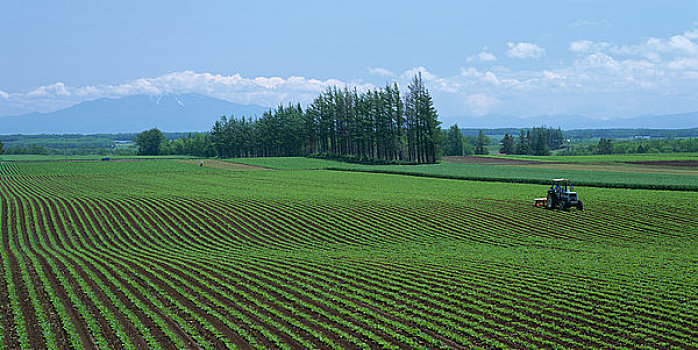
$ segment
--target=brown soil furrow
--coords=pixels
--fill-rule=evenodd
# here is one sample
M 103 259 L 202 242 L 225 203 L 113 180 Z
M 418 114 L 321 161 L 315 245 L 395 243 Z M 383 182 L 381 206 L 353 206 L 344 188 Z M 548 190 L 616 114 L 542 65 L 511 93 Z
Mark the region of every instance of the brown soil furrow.
M 370 330 L 380 337 L 394 344 L 399 344 L 403 342 L 393 335 L 388 334 L 380 329 L 376 329 L 360 320 L 353 317 L 339 313 L 335 310 L 327 310 L 332 314 L 339 316 L 350 322 L 357 324 L 361 324 L 361 328 Z M 297 276 L 293 275 L 287 270 L 280 270 L 279 268 L 246 261 L 244 263 L 250 268 L 255 269 L 261 273 L 272 274 L 279 276 L 283 276 L 291 280 L 296 280 Z M 324 291 L 331 294 L 335 297 L 343 299 L 352 303 L 360 307 L 363 306 L 363 302 L 357 300 L 348 295 L 343 295 L 333 294 L 328 291 Z M 315 289 L 323 290 L 324 287 L 317 285 L 311 280 L 305 280 L 298 286 L 305 289 L 309 285 Z M 374 317 L 373 322 L 380 324 L 384 322 Z M 404 333 L 404 331 L 396 331 L 404 336 L 411 337 L 410 335 Z M 390 329 L 391 325 L 383 325 Z M 352 332 L 355 337 L 359 334 Z M 381 311 L 380 315 L 385 315 L 385 313 Z M 372 318 L 374 316 L 364 315 Z M 369 339 L 368 343 L 373 343 Z M 325 298 L 318 295 L 319 298 Z
M 317 230 L 313 230 L 308 227 L 301 227 L 294 223 L 289 221 L 288 217 L 284 215 L 275 205 L 263 204 L 252 201 L 244 206 L 258 216 L 259 220 L 267 223 L 273 228 L 274 232 L 282 232 L 287 233 L 283 236 L 294 239 L 294 242 L 286 240 L 289 244 L 312 244 L 318 241 L 326 242 L 331 240 L 337 242 L 329 236 L 318 236 L 312 233 L 317 233 Z
M 285 296 L 274 291 L 274 289 L 282 290 L 283 286 L 277 285 L 273 282 L 268 280 L 264 283 L 260 285 L 259 280 L 265 280 L 260 276 L 254 276 L 255 280 L 249 279 L 249 276 L 240 271 L 236 271 L 235 276 L 230 269 L 221 269 L 220 265 L 210 262 L 197 261 L 190 263 L 208 274 L 226 284 L 231 288 L 237 289 L 266 304 L 273 309 L 278 311 L 291 318 L 295 318 L 301 323 L 312 329 L 319 331 L 343 348 L 350 348 L 354 346 L 346 339 L 339 337 L 334 333 L 302 318 L 296 314 L 300 312 L 313 317 L 316 321 L 328 324 L 334 323 L 328 319 L 320 320 L 327 316 L 323 313 L 318 313 L 299 304 L 294 300 L 290 299 Z M 246 285 L 258 287 L 278 302 L 293 308 L 293 312 L 283 307 L 277 306 L 267 297 L 248 287 Z M 288 289 L 284 292 L 298 296 Z M 322 348 L 326 345 L 321 344 L 317 344 L 318 348 Z M 333 324 L 334 327 L 341 328 L 342 326 L 337 324 Z M 346 329 L 342 330 L 346 332 L 350 332 Z
M 327 323 L 347 333 L 368 344 L 372 344 L 374 342 L 365 335 L 357 332 L 340 323 L 335 322 L 330 316 L 334 316 L 364 329 L 370 330 L 380 336 L 384 333 L 378 329 L 373 329 L 369 326 L 356 319 L 347 313 L 341 313 L 314 299 L 305 294 L 296 291 L 287 287 L 292 286 L 300 289 L 304 289 L 302 285 L 292 278 L 282 273 L 271 272 L 248 262 L 237 261 L 236 263 L 217 261 L 207 265 L 209 268 L 220 269 L 224 269 L 224 272 L 234 272 L 236 276 L 240 276 L 253 273 L 256 280 L 261 281 L 264 285 L 268 285 L 285 292 L 297 299 L 322 311 L 318 313 L 310 309 L 284 297 L 283 295 L 269 291 L 272 295 L 283 300 L 287 300 L 302 311 L 315 316 L 318 321 Z M 249 281 L 253 284 L 257 284 L 259 282 Z M 328 333 L 325 333 L 326 336 L 332 336 Z M 284 281 L 276 280 L 280 278 Z M 314 296 L 320 298 L 320 296 Z
M 319 279 L 324 279 L 326 283 L 353 287 L 359 290 L 365 290 L 367 286 L 372 289 L 366 297 L 373 300 L 376 303 L 384 303 L 380 300 L 375 298 L 370 294 L 379 295 L 390 300 L 396 304 L 402 304 L 404 307 L 404 302 L 389 295 L 385 290 L 386 286 L 372 282 L 371 278 L 367 277 L 359 277 L 347 275 L 342 269 L 330 270 L 325 267 L 315 264 L 304 264 L 301 266 L 292 263 L 291 265 L 299 272 L 306 274 L 308 279 L 317 280 L 319 275 Z M 385 317 L 392 320 L 420 330 L 434 338 L 443 342 L 450 348 L 454 347 L 453 340 L 432 330 L 410 321 L 410 317 L 422 318 L 408 309 L 405 311 L 415 316 L 408 316 L 404 318 L 400 318 L 391 312 L 386 312 L 394 307 L 387 305 L 380 309 L 374 306 L 366 304 L 358 300 L 352 301 L 363 304 L 364 306 Z M 430 312 L 432 308 L 438 309 L 438 305 L 429 303 L 428 298 L 429 296 L 427 292 L 420 290 L 401 284 L 399 289 L 403 292 L 410 292 L 417 295 L 422 295 L 426 298 L 418 301 L 425 307 L 419 311 L 437 317 L 444 318 L 444 315 Z M 501 337 L 492 339 L 510 346 L 515 345 L 507 339 Z M 334 293 L 338 297 L 347 298 L 347 296 Z M 450 319 L 458 324 L 458 319 L 454 317 Z M 461 333 L 461 336 L 468 337 L 468 335 Z M 424 319 L 423 322 L 432 322 Z M 457 307 L 462 309 L 462 305 Z M 371 275 L 370 271 L 367 275 Z M 482 316 L 486 315 L 478 313 Z
M 29 255 L 35 256 L 41 267 L 51 283 L 51 287 L 54 293 L 62 291 L 60 284 L 52 274 L 50 265 L 42 255 L 36 252 L 30 243 L 30 235 L 35 237 L 41 232 L 34 232 L 37 225 L 32 214 L 34 208 L 30 207 L 25 208 L 25 201 L 19 201 L 19 217 L 29 218 L 29 222 L 24 221 L 20 222 L 20 226 L 22 233 L 21 239 L 26 250 L 22 252 L 25 261 L 28 265 L 33 263 L 29 257 Z M 29 268 L 29 272 L 34 284 L 36 293 L 43 307 L 45 317 L 51 325 L 51 329 L 57 344 L 68 345 L 67 334 L 63 328 L 62 323 L 46 291 L 43 286 L 43 282 L 34 268 Z M 69 301 L 66 303 L 66 299 L 63 299 L 63 305 L 71 305 Z M 64 292 L 63 297 L 67 297 Z M 42 216 L 39 213 L 37 217 Z
M 545 311 L 544 313 L 553 316 L 565 318 L 567 313 L 579 316 L 578 318 L 566 318 L 575 322 L 581 322 L 585 326 L 599 329 L 604 332 L 609 334 L 615 332 L 606 326 L 606 321 L 596 317 L 592 314 L 572 311 L 545 304 L 538 303 L 539 310 Z M 411 267 L 404 266 L 409 272 L 405 275 L 416 280 L 425 280 L 447 288 L 447 282 L 441 277 L 431 274 L 426 274 L 421 270 L 412 270 Z M 545 295 L 549 293 L 565 299 L 564 293 L 561 295 L 559 290 L 545 286 L 546 285 L 536 284 L 539 289 L 532 289 L 525 287 L 530 281 L 517 286 L 521 292 L 526 292 L 531 295 Z M 507 285 L 512 285 L 512 281 L 500 278 L 496 276 L 489 274 L 485 271 L 479 271 L 469 270 L 469 275 L 477 275 L 481 278 L 491 281 L 496 284 Z M 481 301 L 488 302 L 494 297 L 500 297 L 507 294 L 510 300 L 522 300 L 520 294 L 512 293 L 505 291 L 498 291 L 496 295 L 487 295 L 491 298 L 480 298 Z M 596 310 L 599 306 L 596 300 L 584 298 L 580 300 L 576 294 L 575 298 L 568 299 L 572 304 L 581 302 L 592 307 Z M 470 281 L 470 285 L 479 289 L 490 288 L 482 284 L 474 284 Z M 672 339 L 664 339 L 666 342 L 677 345 Z M 675 320 L 664 319 L 661 321 L 675 322 Z M 595 320 L 599 322 L 590 322 Z
M 89 208 L 87 212 L 91 220 L 97 224 L 102 232 L 111 231 L 111 235 L 115 238 L 111 238 L 114 244 L 117 244 L 141 247 L 149 245 L 141 239 L 140 235 L 135 234 L 123 230 L 120 222 L 116 218 L 117 214 L 113 213 L 115 209 L 108 200 L 82 199 L 77 199 L 85 208 Z
M 248 244 L 260 247 L 270 246 L 270 242 L 265 240 L 261 236 L 255 235 L 244 227 L 240 226 L 238 222 L 228 219 L 230 207 L 226 206 L 221 202 L 208 199 L 205 201 L 199 201 L 197 210 L 210 213 L 208 219 L 214 221 L 221 227 L 226 228 L 226 234 L 233 238 L 237 243 Z
M 72 253 L 68 260 L 72 262 L 78 276 L 84 280 L 95 296 L 102 304 L 110 310 L 110 314 L 114 316 L 132 341 L 136 344 L 141 344 L 147 348 L 147 343 L 138 330 L 124 314 L 116 307 L 108 296 L 104 293 L 93 279 L 77 262 L 84 264 L 105 287 L 141 321 L 162 344 L 169 344 L 167 338 L 157 326 L 156 324 L 130 301 L 128 297 L 103 274 L 92 265 L 96 264 L 93 260 L 99 261 L 103 258 L 93 250 L 86 250 L 79 254 L 85 254 L 88 258 Z M 87 300 L 84 305 L 96 309 L 91 313 L 96 316 L 102 314 L 91 301 Z M 116 342 L 120 343 L 112 328 L 111 332 L 103 332 L 106 339 L 115 338 Z M 137 297 L 138 293 L 134 293 L 125 285 L 123 280 L 119 280 L 116 276 L 112 276 L 119 282 L 126 287 L 128 291 Z M 111 329 L 111 325 L 107 324 L 100 325 L 101 330 Z M 79 285 L 75 282 L 75 289 L 79 289 Z M 64 271 L 64 274 L 69 272 Z
M 224 222 L 232 227 L 239 228 L 239 230 L 247 232 L 255 237 L 258 242 L 268 248 L 274 248 L 283 249 L 286 247 L 280 243 L 284 243 L 277 240 L 265 230 L 261 230 L 258 226 L 254 225 L 252 220 L 246 217 L 240 216 L 237 212 L 241 206 L 234 204 L 230 204 L 220 201 L 215 201 L 216 205 L 227 210 L 222 212 L 220 217 Z
M 102 255 L 102 258 L 114 264 L 123 264 L 134 270 L 136 273 L 132 278 L 140 280 L 139 284 L 149 291 L 169 310 L 176 313 L 190 324 L 198 322 L 183 311 L 179 309 L 166 298 L 162 297 L 160 293 L 164 293 L 170 296 L 186 308 L 204 319 L 235 344 L 240 345 L 244 345 L 248 343 L 238 334 L 224 324 L 217 318 L 203 310 L 192 301 L 166 283 L 159 277 L 148 271 L 139 265 L 140 264 L 163 267 L 163 266 L 152 261 L 145 255 L 140 255 L 135 258 L 139 260 L 139 264 L 133 262 L 118 256 L 119 255 Z M 224 344 L 211 333 L 202 327 L 196 329 L 210 342 L 217 348 L 223 348 Z M 198 294 L 191 291 L 189 286 L 183 285 L 176 282 L 172 281 L 178 287 L 184 289 L 192 295 Z M 264 338 L 262 334 L 257 334 L 258 340 Z M 255 333 L 256 331 L 251 329 L 247 329 L 248 332 Z M 269 343 L 264 346 L 269 347 L 273 345 Z M 216 307 L 206 304 L 214 309 L 216 309 Z M 205 302 L 202 298 L 197 301 Z M 152 287 L 156 286 L 160 291 Z M 178 333 L 184 333 L 180 329 Z M 241 327 L 246 328 L 241 323 Z
M 20 264 L 17 257 L 11 253 L 9 239 L 12 239 L 20 255 L 22 255 L 18 239 L 21 234 L 17 226 L 19 219 L 16 206 L 12 202 L 12 205 L 7 205 L 3 211 L 9 210 L 9 221 L 11 225 L 7 222 L 1 225 L 4 227 L 8 225 L 10 229 L 7 236 L 3 236 L 3 251 L 9 253 L 8 256 L 10 263 L 10 269 L 13 273 L 13 281 L 20 306 L 25 322 L 26 331 L 29 336 L 29 344 L 32 349 L 45 349 L 46 345 L 42 335 L 43 333 L 36 314 L 31 302 L 31 298 L 23 279 L 20 275 L 21 271 Z M 27 266 L 27 270 L 31 270 L 31 263 L 24 261 Z M 3 204 L 5 204 L 5 197 L 3 196 Z
M 0 288 L 0 300 L 3 304 L 0 304 L 0 319 L 3 331 L 5 346 L 16 349 L 20 347 L 19 341 L 16 328 L 14 321 L 13 311 L 4 278 L 5 274 L 4 263 L 2 263 L 2 285 Z M 2 236 L 2 253 L 7 255 L 10 262 L 10 270 L 13 276 L 13 283 L 17 289 L 15 274 L 17 266 L 12 264 L 13 259 L 12 254 L 10 254 L 8 237 L 9 239 L 9 208 L 6 197 L 0 194 L 1 207 L 0 216 L 0 225 Z
M 167 207 L 153 200 L 139 200 L 140 204 L 149 211 L 151 220 L 155 220 L 154 224 L 172 228 L 174 233 L 178 236 L 177 239 L 179 240 L 178 245 L 191 249 L 195 246 L 197 250 L 215 251 L 218 248 L 215 243 L 208 237 L 201 237 L 190 232 L 183 227 L 185 223 L 179 216 L 174 213 Z
M 235 296 L 233 291 L 229 291 L 234 294 L 221 294 L 226 288 L 217 282 L 209 281 L 207 285 L 193 279 L 193 275 L 187 275 L 175 269 L 186 270 L 190 268 L 190 264 L 185 264 L 179 261 L 168 261 L 169 266 L 160 265 L 170 271 L 172 271 L 180 277 L 187 280 L 191 283 L 206 291 L 231 309 L 235 309 L 242 313 L 248 312 L 238 306 L 243 303 L 252 308 L 261 314 L 269 317 L 285 327 L 293 331 L 319 348 L 326 346 L 321 343 L 311 334 L 282 319 L 275 314 L 268 311 L 249 300 L 245 300 L 242 296 Z M 264 297 L 236 282 L 235 287 L 230 289 L 243 291 L 254 299 L 265 305 L 275 312 L 281 313 L 292 318 L 298 317 L 285 309 L 266 301 Z M 201 269 L 212 276 L 221 279 L 221 275 L 208 269 Z M 275 329 L 271 329 L 275 334 L 283 338 L 290 339 L 285 333 L 282 333 Z M 292 340 L 292 347 L 302 346 L 301 344 L 297 344 L 296 340 Z M 209 286 L 215 286 L 220 292 L 214 290 Z M 263 285 L 258 287 L 265 289 Z M 298 321 L 305 323 L 299 318 Z M 199 264 L 192 263 L 199 267 Z
M 564 309 L 547 304 L 542 304 L 538 301 L 526 298 L 522 295 L 507 291 L 492 289 L 487 285 L 473 282 L 450 281 L 443 279 L 423 279 L 416 275 L 407 274 L 403 276 L 418 283 L 419 287 L 405 286 L 404 282 L 395 282 L 390 284 L 395 288 L 401 288 L 407 290 L 416 295 L 421 295 L 426 298 L 436 298 L 455 308 L 460 308 L 464 306 L 442 297 L 439 292 L 432 295 L 423 292 L 430 290 L 449 289 L 449 295 L 455 299 L 465 286 L 471 286 L 476 293 L 468 292 L 469 296 L 483 303 L 493 305 L 494 307 L 514 310 L 509 306 L 497 301 L 501 299 L 519 300 L 529 302 L 525 309 L 517 308 L 515 310 L 529 317 L 541 320 L 548 324 L 551 320 L 541 316 L 540 314 L 563 318 L 571 322 L 579 324 L 583 327 L 599 328 L 597 323 L 592 321 L 604 322 L 600 319 L 596 319 L 592 316 L 575 312 L 571 313 Z M 379 275 L 382 270 L 364 270 L 359 266 L 359 270 L 375 276 Z M 599 344 L 591 343 L 583 339 L 571 337 L 577 342 L 585 343 L 589 346 L 599 346 Z M 601 330 L 607 334 L 614 334 L 614 330 L 602 325 Z M 535 327 L 536 325 L 524 320 L 517 320 L 516 322 L 526 324 L 530 327 Z M 568 317 L 568 315 L 585 316 L 577 318 Z M 512 326 L 512 323 L 505 323 L 506 326 Z M 501 281 L 505 286 L 508 281 Z M 458 283 L 458 288 L 452 283 Z M 591 338 L 596 335 L 588 334 Z M 558 342 L 553 339 L 547 339 L 551 341 Z M 566 346 L 571 344 L 560 344 Z
M 166 347 L 172 346 L 171 341 L 159 326 L 149 317 L 142 312 L 124 293 L 125 291 L 137 299 L 151 311 L 157 314 L 159 318 L 165 322 L 170 330 L 174 332 L 182 339 L 186 342 L 192 344 L 193 342 L 189 336 L 159 308 L 154 305 L 133 286 L 127 281 L 117 274 L 112 274 L 113 279 L 126 289 L 123 291 L 112 282 L 99 270 L 93 268 L 93 273 L 101 280 L 105 282 L 109 289 L 119 300 L 129 310 L 148 328 L 153 336 L 157 339 L 159 343 Z M 135 336 L 141 341 L 145 341 L 142 335 L 129 320 L 124 319 L 120 321 L 132 340 Z M 90 266 L 94 263 L 88 260 L 104 261 L 107 253 L 103 251 L 102 253 L 93 253 L 89 260 L 84 257 L 76 258 L 81 260 L 85 265 Z M 119 246 L 115 246 L 116 250 L 121 250 Z M 141 286 L 145 287 L 146 283 L 140 283 Z M 85 208 L 80 208 L 84 211 L 90 212 Z M 157 294 L 157 290 L 152 292 Z M 93 226 L 96 223 L 91 222 Z
M 64 308 L 70 319 L 73 326 L 77 332 L 77 334 L 83 344 L 87 346 L 94 345 L 95 341 L 90 332 L 84 320 L 66 292 L 62 285 L 58 280 L 44 258 L 40 257 L 44 265 L 44 271 L 52 271 L 52 273 L 46 273 L 46 276 L 49 280 L 57 297 L 64 306 Z M 46 228 L 48 224 L 49 231 L 56 232 L 50 220 L 45 220 L 43 215 L 36 215 L 39 221 L 40 233 L 43 237 L 44 242 L 50 242 Z M 35 208 L 41 207 L 44 211 L 47 209 L 44 202 L 38 203 L 36 199 L 32 198 L 31 200 Z M 49 248 L 48 254 L 61 254 L 50 248 Z M 64 274 L 64 278 L 68 278 Z

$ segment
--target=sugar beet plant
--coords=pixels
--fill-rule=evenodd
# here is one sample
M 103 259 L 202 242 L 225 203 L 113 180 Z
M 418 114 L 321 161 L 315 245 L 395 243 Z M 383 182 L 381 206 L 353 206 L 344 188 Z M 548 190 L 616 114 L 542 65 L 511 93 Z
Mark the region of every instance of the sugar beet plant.
M 237 175 L 165 163 L 139 170 L 131 164 L 105 171 L 90 171 L 92 165 L 82 165 L 77 169 L 45 163 L 0 165 L 0 229 L 2 240 L 0 302 L 0 345 L 5 348 L 206 348 L 311 349 L 384 348 L 698 348 L 698 285 L 695 278 L 697 226 L 694 193 L 607 189 L 591 192 L 585 212 L 558 213 L 529 207 L 527 198 L 516 199 L 517 190 L 501 191 L 497 185 L 452 180 L 403 178 L 399 176 L 319 171 Z M 374 194 L 368 198 L 355 198 L 363 190 Z

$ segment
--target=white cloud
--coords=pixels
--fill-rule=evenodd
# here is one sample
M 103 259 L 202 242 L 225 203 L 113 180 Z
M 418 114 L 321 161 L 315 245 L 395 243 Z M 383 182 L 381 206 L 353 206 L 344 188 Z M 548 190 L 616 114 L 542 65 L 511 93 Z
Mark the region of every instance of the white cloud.
M 500 102 L 496 97 L 490 96 L 484 93 L 478 93 L 470 95 L 466 98 L 467 103 L 467 107 L 470 113 L 480 116 L 489 113 L 492 109 L 494 107 L 500 103 Z
M 94 85 L 75 87 L 68 86 L 61 82 L 39 87 L 27 92 L 7 93 L 1 95 L 15 107 L 29 111 L 47 112 L 66 107 L 83 101 L 106 97 L 117 98 L 132 95 L 158 95 L 172 93 L 198 93 L 244 104 L 258 104 L 266 106 L 273 106 L 280 103 L 291 102 L 309 103 L 319 93 L 330 86 L 344 86 L 355 87 L 361 92 L 375 87 L 371 84 L 350 83 L 335 79 L 322 80 L 293 76 L 287 78 L 275 77 L 261 77 L 245 78 L 238 74 L 228 75 L 183 71 L 169 73 L 155 78 L 142 78 L 116 85 Z
M 573 28 L 584 27 L 599 27 L 597 26 L 610 27 L 611 23 L 606 19 L 599 20 L 595 21 L 589 20 L 579 19 L 569 24 L 571 25 L 568 25 Z
M 698 28 L 688 31 L 684 32 L 684 36 L 692 40 L 698 39 Z M 694 22 L 694 26 L 698 26 L 698 22 Z
M 507 56 L 514 58 L 519 58 L 523 59 L 530 58 L 539 58 L 545 56 L 545 50 L 535 44 L 531 43 L 523 42 L 515 43 L 509 42 L 507 44 L 509 48 L 507 52 Z
M 290 102 L 308 103 L 327 87 L 347 85 L 365 91 L 385 82 L 386 77 L 404 87 L 408 84 L 415 74 L 421 74 L 442 115 L 502 113 L 524 115 L 544 114 L 552 111 L 568 113 L 584 113 L 583 108 L 592 108 L 598 113 L 622 110 L 628 113 L 663 113 L 667 111 L 651 109 L 663 106 L 677 112 L 695 109 L 698 100 L 698 28 L 673 36 L 646 39 L 633 43 L 615 43 L 581 40 L 569 43 L 569 50 L 574 53 L 571 60 L 556 60 L 555 65 L 545 65 L 539 68 L 515 69 L 499 64 L 484 69 L 475 67 L 489 52 L 486 48 L 472 58 L 473 66 L 461 67 L 457 73 L 440 75 L 421 65 L 396 74 L 382 67 L 367 68 L 367 81 L 349 82 L 336 79 L 322 80 L 299 76 L 281 77 L 244 77 L 239 74 L 226 75 L 188 71 L 174 72 L 155 77 L 147 77 L 113 85 L 91 85 L 72 87 L 59 82 L 22 92 L 0 92 L 0 111 L 45 112 L 63 108 L 83 101 L 104 97 L 116 98 L 136 94 L 198 93 L 238 103 L 270 106 Z M 541 57 L 546 51 L 532 43 L 509 43 L 509 56 L 518 58 Z
M 70 92 L 62 82 L 58 82 L 53 84 L 45 86 L 42 86 L 27 93 L 27 96 L 32 97 L 40 97 L 51 96 L 66 97 L 70 96 Z
M 681 71 L 690 70 L 698 72 L 698 57 L 686 57 L 671 61 L 671 62 L 667 63 L 667 67 L 672 70 L 677 70 Z
M 466 69 L 461 69 L 461 74 L 453 79 L 464 81 L 461 86 L 483 88 L 488 88 L 495 86 L 501 88 L 507 89 L 523 85 L 525 81 L 521 80 L 506 72 L 497 73 L 490 71 L 486 71 L 482 72 L 473 67 L 469 67 Z
M 547 71 L 549 70 L 545 70 L 542 72 L 543 74 L 544 79 L 549 80 L 563 80 L 567 78 L 566 76 L 557 72 Z
M 386 76 L 395 76 L 395 73 L 387 69 L 380 67 L 369 67 L 368 69 L 369 73 L 373 75 Z
M 590 51 L 592 46 L 593 42 L 592 42 L 588 40 L 579 40 L 581 41 L 576 41 L 571 43 L 570 46 L 570 51 L 575 52 L 581 53 Z
M 401 78 L 405 80 L 412 79 L 416 75 L 421 74 L 423 80 L 428 81 L 432 81 L 440 79 L 435 75 L 429 72 L 426 68 L 422 66 L 417 66 L 419 67 L 414 67 L 405 71 L 401 74 Z
M 570 43 L 569 50 L 576 53 L 586 53 L 590 52 L 595 51 L 595 52 L 602 51 L 610 46 L 610 44 L 606 42 L 593 42 L 589 40 L 581 40 Z
M 666 56 L 698 56 L 698 28 L 672 37 L 665 39 L 651 37 L 644 42 L 639 44 L 625 45 L 617 47 L 613 47 L 609 50 L 615 54 L 633 56 L 641 56 L 656 61 L 660 60 Z
M 468 62 L 481 61 L 483 62 L 494 61 L 497 59 L 496 56 L 489 52 L 488 51 L 487 47 L 485 47 L 481 52 L 476 55 L 474 55 L 467 57 L 466 61 Z
M 427 84 L 429 90 L 437 91 L 441 91 L 445 92 L 454 93 L 458 92 L 460 88 L 460 84 L 456 81 L 439 77 L 434 74 L 430 72 L 423 66 L 420 66 L 409 69 L 402 73 L 400 77 L 405 81 L 408 82 L 416 75 L 421 73 L 422 78 Z

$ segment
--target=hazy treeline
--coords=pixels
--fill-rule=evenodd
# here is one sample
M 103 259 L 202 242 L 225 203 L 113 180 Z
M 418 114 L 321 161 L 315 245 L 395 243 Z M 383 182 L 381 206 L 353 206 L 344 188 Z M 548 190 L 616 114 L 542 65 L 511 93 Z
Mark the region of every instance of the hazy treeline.
M 614 141 L 610 138 L 601 138 L 597 144 L 592 143 L 580 146 L 574 146 L 569 149 L 564 149 L 561 155 L 583 155 L 606 154 L 623 154 L 646 153 L 673 153 L 698 152 L 698 138 L 678 139 L 667 138 L 663 139 L 637 140 L 619 141 Z
M 493 140 L 481 130 L 475 136 L 468 134 L 464 134 L 456 123 L 447 130 L 442 131 L 444 140 L 443 145 L 443 155 L 448 156 L 464 156 L 476 154 L 477 155 L 484 155 L 489 154 L 487 146 L 493 144 Z
M 331 157 L 353 157 L 357 159 L 381 159 L 398 162 L 413 163 L 435 163 L 439 156 L 442 139 L 440 124 L 431 96 L 422 81 L 421 75 L 416 75 L 408 86 L 406 94 L 403 98 L 397 84 L 387 85 L 383 88 L 362 93 L 348 89 L 331 88 L 317 96 L 305 110 L 299 105 L 280 106 L 263 114 L 260 118 L 223 118 L 216 122 L 209 134 L 191 134 L 166 144 L 159 153 L 182 154 L 201 156 L 216 156 L 224 158 L 245 157 L 307 156 L 316 155 Z M 153 152 L 153 147 L 144 146 L 143 140 L 136 139 L 142 152 Z
M 689 129 L 585 129 L 565 130 L 565 137 L 575 140 L 582 140 L 596 138 L 611 138 L 615 139 L 626 138 L 641 138 L 662 139 L 698 137 L 698 128 L 693 128 Z
M 67 145 L 67 147 L 53 148 L 48 147 L 42 144 L 30 144 L 24 145 L 4 146 L 3 153 L 10 155 L 94 155 L 133 155 L 137 153 L 132 149 L 116 149 L 112 147 L 92 147 L 89 145 L 82 144 L 78 145 Z
M 543 127 L 535 127 L 529 130 L 518 129 L 519 133 L 518 138 L 508 133 L 500 141 L 501 147 L 498 153 L 509 154 L 532 155 L 550 155 L 551 151 L 559 149 L 563 146 L 564 138 L 563 134 L 560 128 L 555 129 L 542 126 Z M 444 155 L 449 156 L 482 155 L 490 154 L 487 146 L 493 144 L 493 140 L 480 129 L 475 137 L 469 133 L 464 136 L 462 131 L 454 124 L 448 131 L 444 131 Z
M 501 141 L 501 146 L 500 153 L 509 154 L 546 156 L 551 154 L 551 150 L 556 150 L 561 148 L 564 141 L 564 137 L 560 128 L 555 129 L 547 127 L 535 127 L 527 131 L 521 130 L 517 138 L 512 135 L 506 134 Z

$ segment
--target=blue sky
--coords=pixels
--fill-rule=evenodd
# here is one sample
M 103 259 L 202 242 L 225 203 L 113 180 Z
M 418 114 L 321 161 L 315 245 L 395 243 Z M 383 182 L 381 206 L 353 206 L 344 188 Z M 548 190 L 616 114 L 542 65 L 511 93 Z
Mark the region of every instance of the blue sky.
M 384 1 L 34 1 L 4 0 L 0 6 L 0 115 L 53 111 L 89 99 L 130 95 L 197 92 L 237 102 L 269 105 L 297 101 L 305 103 L 328 85 L 350 85 L 365 90 L 394 81 L 405 85 L 412 74 L 421 70 L 445 124 L 459 121 L 459 116 L 567 114 L 604 118 L 698 111 L 698 1 L 440 1 L 436 2 Z

